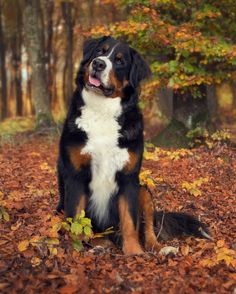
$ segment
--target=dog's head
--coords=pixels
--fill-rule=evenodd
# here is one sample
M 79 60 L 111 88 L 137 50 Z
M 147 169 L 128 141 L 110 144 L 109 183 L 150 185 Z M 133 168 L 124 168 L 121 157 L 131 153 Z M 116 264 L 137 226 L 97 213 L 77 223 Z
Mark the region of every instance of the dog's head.
M 141 81 L 149 76 L 150 72 L 150 68 L 140 55 L 126 44 L 110 37 L 103 37 L 98 39 L 91 39 L 85 42 L 83 50 L 83 60 L 82 60 L 78 78 L 89 91 L 93 91 L 101 95 L 108 97 L 122 97 L 124 94 L 124 88 L 131 87 L 134 89 L 138 88 Z

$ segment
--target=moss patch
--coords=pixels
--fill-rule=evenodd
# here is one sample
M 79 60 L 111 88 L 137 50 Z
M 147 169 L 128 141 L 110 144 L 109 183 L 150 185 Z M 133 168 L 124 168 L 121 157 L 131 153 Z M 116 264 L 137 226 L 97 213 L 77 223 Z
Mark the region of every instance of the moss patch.
M 34 129 L 35 125 L 35 118 L 33 117 L 17 117 L 15 118 L 11 118 L 7 119 L 0 123 L 0 132 L 1 136 L 9 135 L 13 135 L 20 132 L 24 132 L 29 131 Z

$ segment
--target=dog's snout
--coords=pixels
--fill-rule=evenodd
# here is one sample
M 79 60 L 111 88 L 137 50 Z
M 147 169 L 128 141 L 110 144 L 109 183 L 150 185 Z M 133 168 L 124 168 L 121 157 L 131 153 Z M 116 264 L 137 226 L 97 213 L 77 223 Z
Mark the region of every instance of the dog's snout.
M 97 71 L 102 71 L 106 68 L 106 64 L 105 61 L 104 61 L 101 59 L 97 58 L 93 60 L 92 65 L 93 69 Z

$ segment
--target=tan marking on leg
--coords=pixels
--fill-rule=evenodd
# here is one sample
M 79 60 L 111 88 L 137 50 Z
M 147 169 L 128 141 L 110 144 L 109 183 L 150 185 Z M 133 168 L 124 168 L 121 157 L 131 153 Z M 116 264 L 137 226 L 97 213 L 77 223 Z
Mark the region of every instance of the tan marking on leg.
M 86 204 L 85 194 L 84 196 L 83 194 L 80 198 L 79 202 L 76 208 L 76 215 L 81 213 L 82 210 L 85 210 Z
M 153 223 L 154 219 L 154 207 L 153 202 L 150 195 L 147 190 L 143 187 L 140 188 L 139 200 L 140 210 L 143 214 L 145 226 L 144 232 L 145 236 L 145 248 L 149 250 L 154 250 L 158 251 L 160 250 L 160 246 L 158 242 L 154 231 L 154 227 Z
M 133 171 L 139 159 L 139 157 L 137 153 L 129 151 L 128 154 L 129 152 L 129 160 L 127 164 L 125 165 L 124 169 L 125 173 L 133 172 L 132 171 L 132 169 Z
M 133 222 L 133 220 L 130 214 L 128 204 L 124 197 L 119 198 L 119 208 L 120 226 L 122 235 L 123 243 L 123 252 L 128 255 L 133 254 L 139 254 L 143 253 L 143 251 L 139 242 L 138 231 L 138 225 L 136 229 L 135 226 Z
M 80 170 L 81 166 L 87 165 L 90 160 L 91 160 L 91 156 L 88 154 L 81 154 L 81 149 L 82 151 L 83 146 L 79 146 L 81 147 L 69 147 L 68 150 L 70 160 L 72 164 L 76 170 Z

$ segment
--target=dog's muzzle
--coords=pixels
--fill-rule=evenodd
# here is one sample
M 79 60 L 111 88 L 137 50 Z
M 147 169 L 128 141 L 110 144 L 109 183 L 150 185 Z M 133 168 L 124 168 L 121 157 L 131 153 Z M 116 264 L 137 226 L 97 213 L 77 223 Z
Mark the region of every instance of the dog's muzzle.
M 88 80 L 86 84 L 86 87 L 91 90 L 96 92 L 96 93 L 104 95 L 104 96 L 108 97 L 113 94 L 114 90 L 114 86 L 109 84 L 109 81 L 107 77 L 109 72 L 109 68 L 106 62 L 106 61 L 101 58 L 97 57 L 91 61 L 91 63 L 89 67 L 89 73 Z

